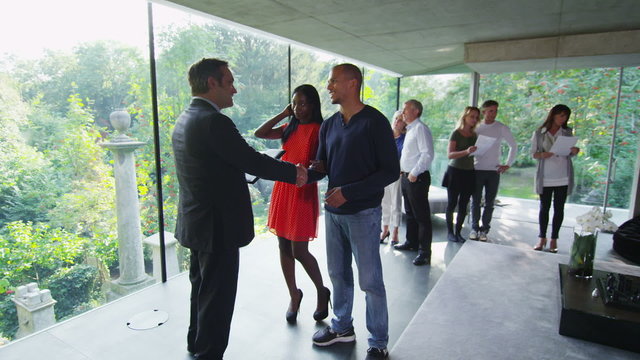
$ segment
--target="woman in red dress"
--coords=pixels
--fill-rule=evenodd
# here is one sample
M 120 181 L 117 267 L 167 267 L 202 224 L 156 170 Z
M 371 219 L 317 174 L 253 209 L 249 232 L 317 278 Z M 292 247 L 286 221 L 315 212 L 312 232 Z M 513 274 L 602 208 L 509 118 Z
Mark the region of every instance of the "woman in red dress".
M 294 185 L 275 181 L 269 210 L 268 227 L 278 237 L 281 266 L 291 299 L 286 315 L 286 320 L 290 323 L 295 323 L 303 294 L 301 290 L 297 288 L 295 276 L 295 260 L 299 261 L 315 285 L 317 292 L 317 306 L 313 316 L 316 321 L 320 321 L 328 317 L 328 304 L 330 296 L 330 290 L 324 286 L 317 260 L 308 250 L 308 242 L 317 237 L 317 222 L 319 215 L 319 207 L 316 183 L 307 184 L 299 188 Z M 312 85 L 305 84 L 294 89 L 291 103 L 280 113 L 260 126 L 255 133 L 256 137 L 267 139 L 282 139 L 284 153 L 282 160 L 308 167 L 315 157 L 318 146 L 318 133 L 323 120 L 318 92 Z M 275 127 L 279 122 L 290 115 L 290 123 Z

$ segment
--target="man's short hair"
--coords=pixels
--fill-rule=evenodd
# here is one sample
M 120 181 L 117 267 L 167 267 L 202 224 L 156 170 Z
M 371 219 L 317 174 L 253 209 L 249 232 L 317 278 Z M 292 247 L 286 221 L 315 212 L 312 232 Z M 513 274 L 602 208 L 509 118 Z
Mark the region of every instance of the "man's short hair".
M 418 115 L 416 116 L 420 117 L 423 111 L 423 107 L 420 101 L 419 101 L 415 99 L 411 99 L 407 101 L 406 100 L 405 104 L 411 104 L 414 108 L 418 110 Z
M 481 107 L 482 109 L 486 109 L 486 108 L 494 106 L 499 107 L 499 103 L 497 101 L 493 100 L 487 100 L 485 101 L 484 101 Z
M 360 89 L 363 81 L 363 78 L 361 70 L 356 66 L 352 64 L 348 63 L 345 63 L 334 66 L 334 69 L 340 68 L 346 76 L 350 79 L 354 79 L 356 80 L 358 85 L 357 88 Z
M 193 96 L 206 93 L 209 91 L 208 78 L 212 77 L 221 84 L 223 75 L 222 68 L 224 67 L 228 67 L 228 62 L 214 58 L 204 58 L 190 66 L 188 74 L 188 78 L 191 90 Z

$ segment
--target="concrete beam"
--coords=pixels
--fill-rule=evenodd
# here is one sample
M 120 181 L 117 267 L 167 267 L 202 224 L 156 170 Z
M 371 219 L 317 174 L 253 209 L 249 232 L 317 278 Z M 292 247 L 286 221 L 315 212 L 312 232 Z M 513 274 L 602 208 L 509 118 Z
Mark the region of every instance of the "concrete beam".
M 640 30 L 624 31 L 527 39 L 474 43 L 465 43 L 465 64 L 472 69 L 480 73 L 487 73 L 521 71 L 533 71 L 593 67 L 614 67 L 635 65 L 640 64 Z

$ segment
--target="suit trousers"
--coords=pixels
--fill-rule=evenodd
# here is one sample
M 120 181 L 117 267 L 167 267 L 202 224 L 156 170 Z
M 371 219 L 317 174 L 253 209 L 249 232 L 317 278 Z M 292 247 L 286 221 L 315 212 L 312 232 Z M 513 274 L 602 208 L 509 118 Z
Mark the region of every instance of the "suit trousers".
M 406 218 L 406 241 L 411 247 L 418 248 L 420 252 L 425 254 L 430 257 L 431 255 L 432 231 L 431 213 L 428 199 L 428 195 L 431 179 L 429 171 L 425 171 L 424 173 L 420 174 L 415 182 L 411 183 L 405 173 L 401 176 L 402 186 L 402 191 L 404 199 Z
M 190 279 L 192 285 L 191 296 L 191 302 L 190 323 L 187 336 L 188 350 L 195 355 L 197 359 L 222 359 L 228 343 L 230 327 L 234 309 L 237 287 L 239 264 L 239 252 L 237 248 L 229 250 L 217 250 L 213 253 L 191 250 Z

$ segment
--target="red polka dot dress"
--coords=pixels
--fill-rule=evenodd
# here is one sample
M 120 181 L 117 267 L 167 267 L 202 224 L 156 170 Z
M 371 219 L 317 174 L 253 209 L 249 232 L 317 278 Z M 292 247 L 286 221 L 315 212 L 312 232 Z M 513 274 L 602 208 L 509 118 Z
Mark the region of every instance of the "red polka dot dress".
M 310 241 L 317 237 L 317 222 L 319 215 L 319 203 L 316 183 L 307 184 L 299 188 L 292 184 L 276 181 L 272 193 L 267 225 L 272 233 L 292 241 Z M 315 123 L 298 124 L 297 128 L 289 137 L 283 148 L 286 152 L 281 159 L 295 164 L 299 163 L 306 167 L 310 167 L 310 161 L 315 158 L 318 146 L 318 135 L 321 124 Z

